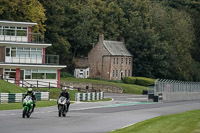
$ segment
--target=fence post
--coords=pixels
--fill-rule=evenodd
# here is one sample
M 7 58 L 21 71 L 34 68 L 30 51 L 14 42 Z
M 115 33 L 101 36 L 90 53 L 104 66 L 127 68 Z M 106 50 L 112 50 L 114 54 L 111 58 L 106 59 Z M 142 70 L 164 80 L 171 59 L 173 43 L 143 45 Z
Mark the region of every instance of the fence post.
M 37 81 L 37 89 L 38 87 L 38 79 Z
M 50 89 L 50 81 L 49 83 L 49 91 Z

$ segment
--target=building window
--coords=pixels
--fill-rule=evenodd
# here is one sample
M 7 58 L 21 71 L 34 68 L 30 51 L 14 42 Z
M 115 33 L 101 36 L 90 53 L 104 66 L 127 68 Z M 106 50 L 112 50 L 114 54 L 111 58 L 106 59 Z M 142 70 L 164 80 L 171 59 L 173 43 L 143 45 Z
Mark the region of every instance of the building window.
M 117 58 L 117 65 L 118 63 L 118 56 Z
M 113 70 L 113 79 L 115 76 L 115 70 Z
M 6 48 L 6 56 L 10 56 L 10 48 Z
M 115 56 L 113 59 L 113 64 L 115 64 Z
M 125 70 L 125 78 L 127 75 L 127 70 Z
M 128 63 L 128 58 L 126 58 L 126 66 Z
M 128 76 L 130 76 L 130 70 L 128 70 Z
M 16 57 L 16 48 L 12 48 L 11 51 L 11 57 Z
M 116 70 L 116 77 L 118 77 L 118 70 Z
M 123 57 L 121 57 L 121 64 L 123 64 Z
M 87 70 L 87 75 L 88 77 L 89 73 Z
M 129 66 L 131 63 L 131 58 L 129 56 Z
M 26 70 L 25 71 L 25 79 L 56 79 L 57 71 L 55 70 L 43 70 L 31 69 L 33 70 L 28 69 Z

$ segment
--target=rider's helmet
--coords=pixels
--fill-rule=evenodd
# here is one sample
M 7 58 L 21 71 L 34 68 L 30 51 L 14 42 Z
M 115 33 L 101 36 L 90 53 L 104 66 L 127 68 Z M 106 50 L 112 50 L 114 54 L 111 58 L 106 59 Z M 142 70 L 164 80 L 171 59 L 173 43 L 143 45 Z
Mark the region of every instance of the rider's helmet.
M 67 88 L 68 87 L 62 87 L 62 92 L 66 92 Z
M 28 88 L 28 94 L 31 95 L 32 93 L 32 88 Z

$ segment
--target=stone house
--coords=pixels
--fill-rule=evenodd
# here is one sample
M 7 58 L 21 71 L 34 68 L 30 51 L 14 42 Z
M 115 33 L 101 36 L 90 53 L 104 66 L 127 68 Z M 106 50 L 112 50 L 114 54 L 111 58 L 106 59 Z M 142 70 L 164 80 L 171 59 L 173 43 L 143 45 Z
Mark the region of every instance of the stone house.
M 104 35 L 100 35 L 99 37 L 99 41 L 92 49 L 88 54 L 88 60 L 90 71 L 89 69 L 90 77 L 93 78 L 97 78 L 109 80 L 121 80 L 123 77 L 132 76 L 132 60 L 133 60 L 132 56 L 128 50 L 126 48 L 123 37 L 120 41 L 114 41 L 104 40 Z

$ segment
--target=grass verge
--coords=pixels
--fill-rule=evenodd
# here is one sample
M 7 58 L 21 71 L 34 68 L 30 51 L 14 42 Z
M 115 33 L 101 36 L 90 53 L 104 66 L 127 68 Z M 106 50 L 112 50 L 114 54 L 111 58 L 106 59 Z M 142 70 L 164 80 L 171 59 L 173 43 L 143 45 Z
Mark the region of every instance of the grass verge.
M 24 108 L 22 107 L 22 103 L 10 103 L 6 104 L 0 104 L 0 110 L 9 110 L 20 109 Z M 40 107 L 44 107 L 57 105 L 57 101 L 37 101 L 36 104 L 36 108 Z
M 134 125 L 121 129 L 116 130 L 109 133 L 199 133 L 200 131 L 200 110 L 192 110 L 194 111 L 190 111 L 182 113 L 170 115 L 163 116 L 154 118 L 144 121 L 138 123 Z

